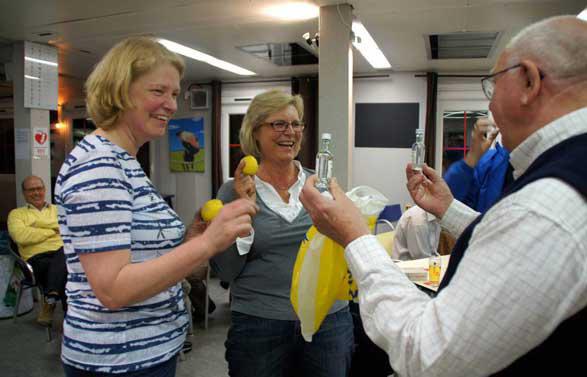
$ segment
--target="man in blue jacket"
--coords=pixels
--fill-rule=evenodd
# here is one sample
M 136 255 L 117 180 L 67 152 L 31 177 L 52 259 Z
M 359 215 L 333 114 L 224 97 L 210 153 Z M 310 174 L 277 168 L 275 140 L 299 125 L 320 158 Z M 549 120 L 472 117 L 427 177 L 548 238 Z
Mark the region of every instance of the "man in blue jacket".
M 509 152 L 496 141 L 495 148 L 490 148 L 496 137 L 498 132 L 492 129 L 491 122 L 486 118 L 479 118 L 475 124 L 472 134 L 471 148 L 465 158 L 452 164 L 444 174 L 444 178 L 455 198 L 479 212 L 483 213 L 491 207 L 500 196 L 505 185 L 511 182 L 511 170 L 508 170 L 509 164 Z

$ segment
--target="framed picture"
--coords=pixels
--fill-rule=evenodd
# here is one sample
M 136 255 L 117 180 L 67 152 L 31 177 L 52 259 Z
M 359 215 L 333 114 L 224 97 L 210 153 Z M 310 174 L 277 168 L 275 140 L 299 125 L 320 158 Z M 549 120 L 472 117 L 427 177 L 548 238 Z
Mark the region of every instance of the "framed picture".
M 170 172 L 205 172 L 205 166 L 204 131 L 204 121 L 203 117 L 196 117 L 170 120 L 168 127 Z

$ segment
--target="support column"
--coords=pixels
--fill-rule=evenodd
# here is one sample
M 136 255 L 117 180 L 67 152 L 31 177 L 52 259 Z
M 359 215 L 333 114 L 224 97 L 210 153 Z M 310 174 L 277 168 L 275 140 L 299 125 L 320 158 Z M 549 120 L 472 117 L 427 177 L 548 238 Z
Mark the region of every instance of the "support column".
M 352 103 L 353 55 L 351 42 L 352 8 L 349 4 L 325 6 L 320 8 L 319 29 L 320 34 L 319 43 L 319 136 L 325 132 L 331 132 L 334 155 L 334 175 L 341 186 L 345 190 L 350 187 L 352 154 L 352 118 L 353 112 Z
M 25 55 L 24 46 L 24 41 L 13 44 L 12 68 L 13 66 L 14 120 L 15 142 L 15 179 L 17 198 L 17 206 L 21 206 L 25 204 L 22 194 L 21 182 L 26 176 L 33 175 L 39 176 L 44 181 L 46 188 L 46 202 L 51 203 L 51 177 L 50 152 L 45 156 L 38 156 L 33 153 L 34 139 L 34 131 L 41 129 L 47 134 L 47 143 L 50 143 L 49 137 L 50 133 L 49 114 L 49 110 L 24 108 L 25 86 L 25 66 L 24 59 Z

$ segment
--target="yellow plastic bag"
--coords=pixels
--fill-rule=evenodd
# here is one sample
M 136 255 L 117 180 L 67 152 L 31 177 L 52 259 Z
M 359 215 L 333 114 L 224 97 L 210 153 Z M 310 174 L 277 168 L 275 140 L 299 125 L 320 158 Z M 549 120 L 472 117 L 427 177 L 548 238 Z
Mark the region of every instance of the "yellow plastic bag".
M 310 342 L 314 333 L 316 333 L 328 312 L 336 300 L 352 300 L 357 298 L 357 286 L 347 266 L 343 247 L 320 233 L 313 225 L 308 231 L 299 249 L 293 272 L 290 298 L 295 311 L 301 323 L 301 332 L 306 341 Z M 386 198 L 374 189 L 364 186 L 359 186 L 346 194 L 358 206 L 362 213 L 369 222 L 370 227 L 373 228 L 377 214 L 381 211 L 387 202 Z

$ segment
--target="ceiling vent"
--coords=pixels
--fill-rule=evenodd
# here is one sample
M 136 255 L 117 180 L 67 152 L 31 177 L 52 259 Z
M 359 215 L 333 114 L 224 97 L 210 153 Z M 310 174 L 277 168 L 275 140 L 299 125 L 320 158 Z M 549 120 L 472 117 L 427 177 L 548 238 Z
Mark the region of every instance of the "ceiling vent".
M 491 54 L 495 47 L 500 34 L 499 32 L 482 33 L 470 32 L 461 32 L 459 33 L 453 33 L 428 35 L 426 39 L 428 58 L 432 60 L 449 59 L 465 59 L 488 58 Z
M 293 42 L 291 43 L 268 43 L 240 46 L 238 47 L 239 49 L 262 59 L 267 60 L 279 66 L 288 66 L 305 65 L 318 64 L 318 58 L 311 52 L 298 43 Z

